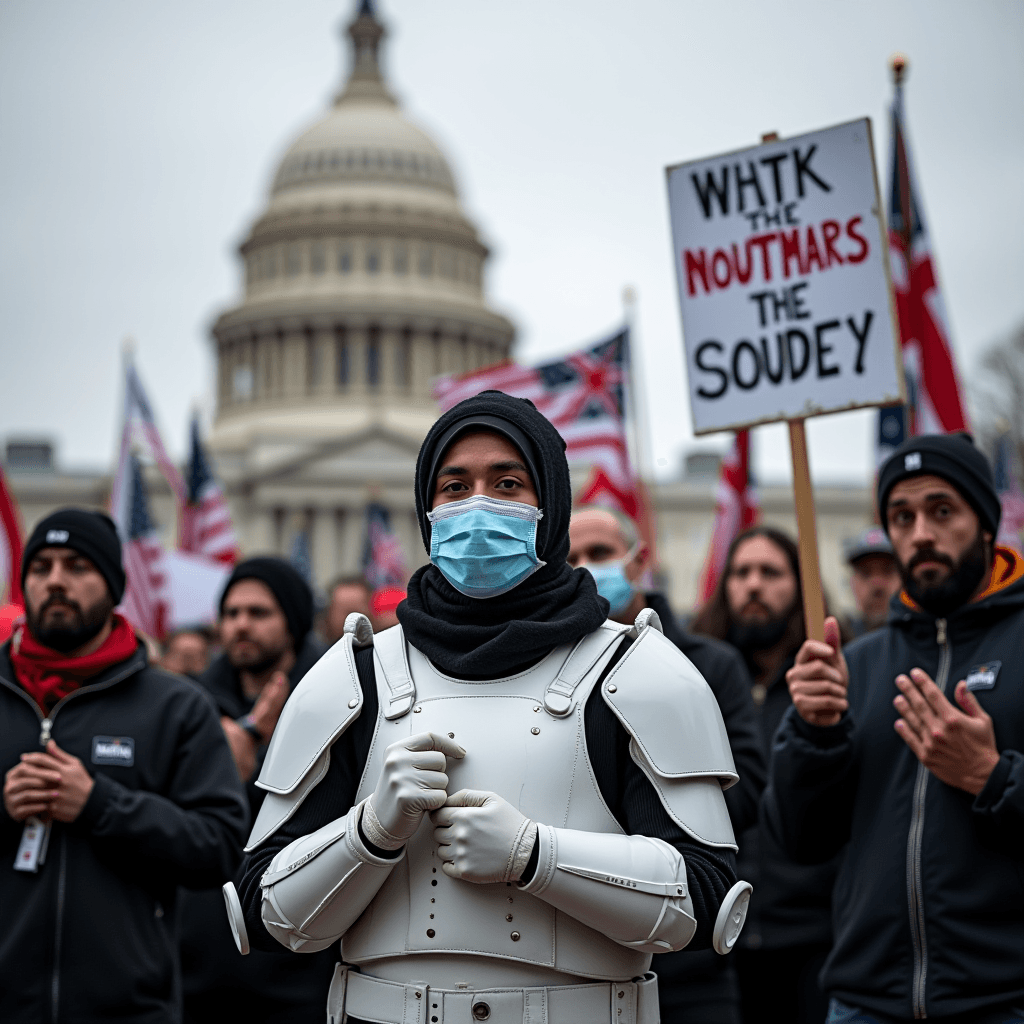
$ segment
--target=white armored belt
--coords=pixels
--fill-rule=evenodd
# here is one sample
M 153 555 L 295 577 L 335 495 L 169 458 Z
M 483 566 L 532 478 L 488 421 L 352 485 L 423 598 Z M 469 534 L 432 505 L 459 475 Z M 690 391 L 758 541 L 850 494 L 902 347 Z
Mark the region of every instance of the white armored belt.
M 328 1024 L 340 1024 L 350 1018 L 385 1024 L 471 1024 L 480 1020 L 497 1024 L 658 1024 L 659 1019 L 656 978 L 650 973 L 635 981 L 517 989 L 440 989 L 417 983 L 402 984 L 364 976 L 351 969 L 339 966 L 332 982 L 328 1004 Z

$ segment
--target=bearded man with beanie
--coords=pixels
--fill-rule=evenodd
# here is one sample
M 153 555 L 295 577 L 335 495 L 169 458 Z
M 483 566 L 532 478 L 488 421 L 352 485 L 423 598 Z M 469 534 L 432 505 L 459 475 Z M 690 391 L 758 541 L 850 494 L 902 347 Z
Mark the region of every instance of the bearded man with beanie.
M 807 640 L 787 676 L 794 706 L 785 717 L 776 738 L 765 805 L 768 827 L 796 858 L 811 864 L 842 854 L 834 896 L 835 942 L 821 977 L 831 1001 L 828 1021 L 897 1024 L 926 1018 L 948 1024 L 1000 1024 L 1024 1020 L 1024 889 L 1021 884 L 1024 813 L 1024 566 L 1020 554 L 995 545 L 1001 511 L 989 464 L 966 434 L 914 437 L 899 446 L 880 471 L 877 488 L 878 511 L 899 565 L 904 589 L 892 599 L 888 624 L 841 650 L 835 619 L 826 619 L 825 642 Z
M 199 680 L 215 700 L 248 797 L 251 821 L 258 815 L 265 793 L 254 784 L 287 696 L 326 650 L 312 632 L 314 605 L 311 588 L 293 566 L 280 557 L 249 557 L 236 566 L 224 586 L 220 602 L 220 637 L 224 650 Z M 320 1024 L 335 959 L 328 952 L 300 958 L 257 951 L 245 960 L 238 956 L 224 914 L 222 893 L 217 889 L 188 895 L 183 902 L 181 947 L 185 1024 L 207 1024 L 238 1018 L 253 1024 Z
M 228 898 L 239 943 L 311 951 L 343 944 L 328 1003 L 328 1020 L 393 1024 L 482 1020 L 652 1024 L 658 1020 L 656 978 L 648 972 L 652 953 L 685 947 L 730 949 L 738 933 L 749 888 L 735 881 L 732 833 L 722 790 L 737 778 L 720 714 L 706 682 L 661 633 L 656 615 L 646 610 L 632 626 L 611 622 L 590 573 L 566 565 L 571 494 L 563 440 L 530 402 L 487 391 L 447 411 L 428 433 L 417 459 L 415 487 L 422 537 L 432 562 L 414 573 L 396 625 L 374 636 L 364 616 L 350 616 L 343 639 L 309 673 L 285 708 L 258 783 L 268 793 L 250 839 L 237 903 Z
M 180 982 L 176 948 L 178 887 L 210 887 L 231 877 L 240 858 L 247 817 L 243 792 L 210 701 L 189 681 L 151 666 L 130 624 L 114 610 L 124 594 L 125 578 L 117 529 L 106 514 L 66 508 L 41 520 L 25 546 L 21 572 L 27 619 L 0 651 L 0 772 L 4 773 L 3 808 L 0 812 L 0 1019 L 6 1022 L 179 1022 Z

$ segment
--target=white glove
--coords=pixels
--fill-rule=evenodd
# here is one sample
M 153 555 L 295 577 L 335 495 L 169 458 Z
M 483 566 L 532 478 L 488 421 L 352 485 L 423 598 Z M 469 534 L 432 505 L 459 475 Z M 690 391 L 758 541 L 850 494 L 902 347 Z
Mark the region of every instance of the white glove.
M 444 805 L 448 782 L 446 757 L 461 759 L 467 751 L 451 740 L 433 733 L 422 733 L 390 745 L 385 752 L 382 770 L 376 789 L 366 803 L 362 820 L 363 833 L 370 842 L 381 849 L 397 850 L 417 831 L 425 812 Z
M 537 835 L 537 825 L 496 793 L 483 791 L 461 790 L 447 797 L 443 807 L 430 813 L 431 820 L 435 826 L 434 838 L 438 845 L 442 869 L 448 876 L 478 883 L 512 882 L 520 879 L 529 861 Z

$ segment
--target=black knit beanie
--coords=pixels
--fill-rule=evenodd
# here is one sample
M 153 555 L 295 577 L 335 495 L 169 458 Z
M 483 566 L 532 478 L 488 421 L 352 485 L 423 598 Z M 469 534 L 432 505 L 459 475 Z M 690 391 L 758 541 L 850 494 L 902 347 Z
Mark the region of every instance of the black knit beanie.
M 282 558 L 271 556 L 262 556 L 245 559 L 235 567 L 225 586 L 220 600 L 219 609 L 222 616 L 226 598 L 231 588 L 241 580 L 254 579 L 264 584 L 271 590 L 285 617 L 297 652 L 313 625 L 313 597 L 310 587 L 293 566 Z
M 33 557 L 46 547 L 64 547 L 72 549 L 90 560 L 104 578 L 115 605 L 121 602 L 125 588 L 125 574 L 122 562 L 122 546 L 115 524 L 109 516 L 102 512 L 76 508 L 65 508 L 52 513 L 38 523 L 28 540 L 24 549 L 21 568 L 21 581 L 23 590 L 28 567 Z
M 907 478 L 923 475 L 933 475 L 950 482 L 976 512 L 983 529 L 996 536 L 1001 516 L 1001 504 L 995 488 L 992 470 L 987 458 L 975 446 L 972 438 L 967 432 L 943 435 L 927 435 L 910 438 L 901 444 L 883 465 L 878 477 L 877 496 L 880 521 L 888 533 L 886 509 L 889 495 L 895 484 Z

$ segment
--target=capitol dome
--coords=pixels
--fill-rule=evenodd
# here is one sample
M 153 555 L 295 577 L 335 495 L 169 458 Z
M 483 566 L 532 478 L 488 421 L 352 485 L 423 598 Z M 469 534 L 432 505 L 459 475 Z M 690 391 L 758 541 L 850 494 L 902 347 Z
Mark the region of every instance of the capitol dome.
M 456 181 L 445 156 L 429 135 L 407 118 L 386 83 L 378 58 L 385 31 L 370 0 L 363 0 L 347 29 L 352 55 L 350 74 L 328 113 L 294 139 L 277 166 L 266 206 L 238 248 L 245 268 L 242 301 L 219 316 L 212 329 L 217 363 L 217 411 L 210 443 L 236 503 L 250 506 L 236 515 L 262 521 L 246 546 L 281 547 L 297 508 L 310 517 L 326 502 L 342 518 L 371 491 L 379 497 L 393 487 L 394 501 L 411 508 L 412 467 L 418 445 L 438 413 L 431 389 L 438 374 L 467 372 L 509 357 L 514 331 L 510 321 L 487 304 L 482 283 L 488 250 L 461 206 Z

